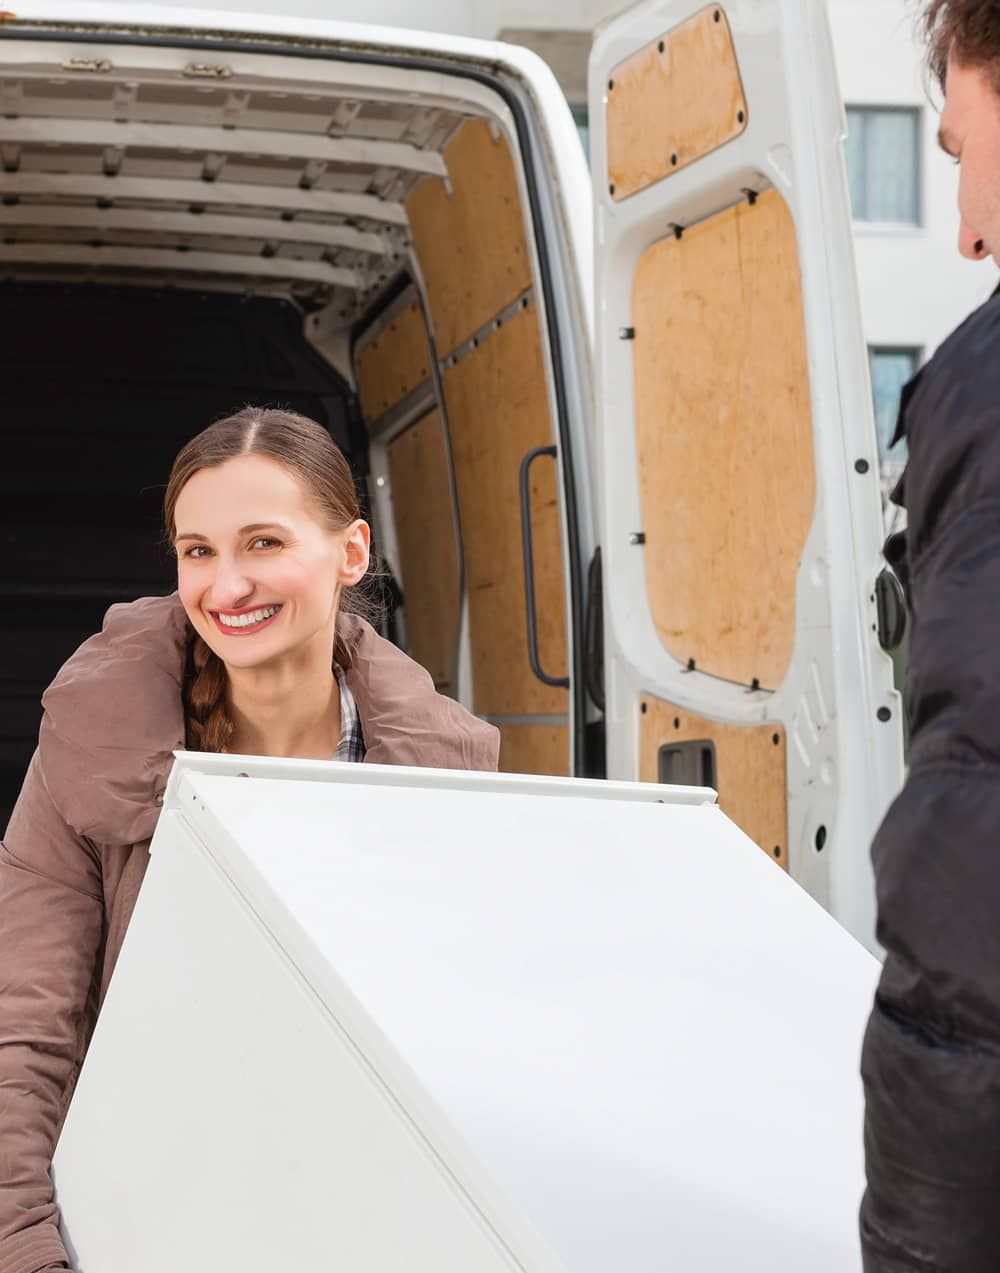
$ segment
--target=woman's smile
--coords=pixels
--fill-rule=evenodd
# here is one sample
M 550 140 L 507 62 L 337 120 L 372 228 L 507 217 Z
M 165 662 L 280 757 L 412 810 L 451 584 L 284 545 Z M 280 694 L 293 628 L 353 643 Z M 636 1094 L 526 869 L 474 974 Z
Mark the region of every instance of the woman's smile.
M 278 603 L 237 611 L 209 611 L 219 631 L 227 636 L 236 637 L 254 634 L 271 625 L 282 611 L 282 604 Z

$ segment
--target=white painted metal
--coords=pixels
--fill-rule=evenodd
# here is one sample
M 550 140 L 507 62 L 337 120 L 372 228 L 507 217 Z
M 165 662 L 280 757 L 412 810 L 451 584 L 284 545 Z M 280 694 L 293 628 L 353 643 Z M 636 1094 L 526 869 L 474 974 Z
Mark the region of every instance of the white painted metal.
M 161 177 L 108 176 L 89 173 L 51 173 L 26 171 L 3 174 L 3 192 L 28 197 L 51 195 L 55 196 L 178 203 L 232 208 L 277 209 L 316 214 L 331 214 L 382 222 L 397 226 L 409 225 L 405 209 L 401 203 L 381 200 L 372 195 L 284 185 L 261 185 L 221 181 L 209 182 Z
M 401 91 L 417 106 L 439 105 L 487 117 L 502 118 L 505 110 L 493 90 L 477 82 L 420 69 L 337 62 L 337 51 L 383 52 L 387 56 L 444 55 L 456 69 L 499 72 L 521 87 L 529 100 L 543 143 L 545 162 L 551 177 L 551 190 L 566 236 L 569 285 L 578 298 L 581 321 L 589 333 L 592 321 L 592 237 L 590 177 L 565 97 L 549 68 L 536 54 L 520 46 L 460 38 L 446 34 L 356 23 L 330 22 L 302 18 L 293 13 L 249 14 L 216 2 L 211 9 L 87 3 L 84 7 L 72 0 L 21 0 L 16 11 L 23 23 L 75 23 L 84 12 L 89 25 L 108 28 L 108 43 L 113 46 L 113 33 L 170 31 L 197 37 L 209 32 L 268 36 L 314 48 L 329 47 L 330 60 L 299 60 L 266 52 L 248 53 L 231 50 L 212 56 L 231 70 L 233 82 L 243 76 L 276 79 L 322 91 L 331 85 L 377 100 Z M 94 57 L 93 45 L 73 43 L 71 25 L 64 43 L 31 43 L 29 27 L 25 27 L 25 40 L 0 41 L 0 65 L 23 66 L 33 74 L 45 60 Z M 195 58 L 190 49 L 135 46 L 114 51 L 113 69 L 182 73 Z
M 562 378 L 574 455 L 572 477 L 558 458 L 561 482 L 574 484 L 579 552 L 584 570 L 597 542 L 593 514 L 590 401 L 591 267 L 589 175 L 571 113 L 555 79 L 541 60 L 523 48 L 352 25 L 176 9 L 168 11 L 87 4 L 89 31 L 104 31 L 100 45 L 75 42 L 72 24 L 83 11 L 74 5 L 26 0 L 9 30 L 25 37 L 0 41 L 0 65 L 17 118 L 0 123 L 0 136 L 25 147 L 22 170 L 11 174 L 11 191 L 28 197 L 123 200 L 232 208 L 327 212 L 406 226 L 403 201 L 420 173 L 443 174 L 439 147 L 463 116 L 486 118 L 507 137 L 515 157 L 540 323 L 559 332 L 560 366 L 548 341 L 543 343 L 552 420 L 559 415 L 556 376 Z M 534 156 L 529 173 L 512 109 L 492 86 L 472 76 L 500 77 L 524 108 Z M 236 31 L 260 49 L 170 47 L 170 35 L 209 39 Z M 332 309 L 345 325 L 355 318 L 368 297 L 336 297 Z M 570 597 L 570 507 L 561 499 L 566 595 Z M 457 76 L 405 63 L 424 54 L 443 55 Z M 303 167 L 241 164 L 253 154 L 298 158 Z M 62 22 L 65 40 L 32 41 L 33 27 Z M 190 254 L 161 256 L 158 269 L 188 271 Z M 115 38 L 157 33 L 165 35 L 164 45 L 120 44 Z M 297 58 L 272 51 L 274 38 L 322 57 Z M 394 66 L 348 61 L 358 51 L 402 60 Z M 322 166 L 337 155 L 362 161 L 347 170 Z M 543 254 L 555 278 L 551 293 L 540 286 Z M 205 93 L 205 119 L 196 116 L 198 93 Z M 227 260 L 232 243 L 221 242 L 215 255 Z M 77 83 L 83 109 L 69 110 Z M 529 215 L 529 193 L 539 208 L 536 225 Z M 573 614 L 567 606 L 567 644 L 571 646 Z M 301 190 L 297 177 L 324 187 Z M 375 273 L 369 281 L 379 286 L 386 277 Z
M 26 243 L 0 244 L 0 263 L 28 265 L 69 265 L 90 268 L 104 267 L 159 271 L 219 274 L 304 280 L 356 289 L 365 286 L 365 280 L 358 271 L 331 266 L 322 261 L 303 261 L 285 257 L 264 257 L 248 254 L 193 251 L 183 252 L 132 247 L 92 247 L 85 244 Z
M 247 1273 L 343 1265 L 357 1271 L 515 1268 L 588 1273 L 680 1269 L 710 1273 L 849 1273 L 860 1268 L 855 1215 L 863 1180 L 857 1055 L 878 964 L 696 790 L 181 754 L 174 769 L 143 890 L 56 1153 L 55 1186 L 79 1267 L 113 1273 L 234 1265 Z
M 74 205 L 41 206 L 18 204 L 13 206 L 0 206 L 0 225 L 15 227 L 48 227 L 94 231 L 134 231 L 149 235 L 200 236 L 253 239 L 289 243 L 310 243 L 332 248 L 340 247 L 376 255 L 385 255 L 393 250 L 392 243 L 378 234 L 360 231 L 348 225 L 240 216 L 197 215 L 190 212 L 163 211 L 153 208 L 84 208 Z
M 330 137 L 289 130 L 203 127 L 181 124 L 20 117 L 15 120 L 0 120 L 0 143 L 87 146 L 107 146 L 195 151 L 225 155 L 258 155 L 294 160 L 311 159 L 350 165 L 377 165 L 442 177 L 447 172 L 441 154 L 403 143 L 344 137 Z
M 741 138 L 640 193 L 615 205 L 602 175 L 596 180 L 598 329 L 597 378 L 605 595 L 609 773 L 618 778 L 636 774 L 639 694 L 648 690 L 704 715 L 744 723 L 776 719 L 787 725 L 790 864 L 793 875 L 860 939 L 874 949 L 875 898 L 868 850 L 875 828 L 902 780 L 900 702 L 892 686 L 892 667 L 876 640 L 873 584 L 880 567 L 881 528 L 874 429 L 854 272 L 853 249 L 841 145 L 844 124 L 823 0 L 730 0 L 726 5 L 749 107 L 749 125 Z M 689 226 L 740 200 L 742 190 L 776 187 L 790 206 L 798 235 L 806 316 L 818 485 L 815 521 L 798 572 L 796 649 L 791 670 L 778 692 L 757 693 L 684 669 L 667 654 L 655 630 L 648 604 L 641 550 L 629 544 L 632 533 L 641 528 L 635 441 L 631 344 L 618 339 L 619 328 L 630 325 L 632 279 L 638 258 L 674 224 Z M 647 0 L 605 25 L 596 38 L 589 70 L 593 172 L 606 173 L 605 88 L 611 70 L 624 58 L 704 7 L 702 0 Z M 867 476 L 854 472 L 857 457 L 869 461 Z M 815 837 L 822 826 L 828 834 L 820 852 Z M 882 707 L 892 712 L 888 725 L 876 719 Z

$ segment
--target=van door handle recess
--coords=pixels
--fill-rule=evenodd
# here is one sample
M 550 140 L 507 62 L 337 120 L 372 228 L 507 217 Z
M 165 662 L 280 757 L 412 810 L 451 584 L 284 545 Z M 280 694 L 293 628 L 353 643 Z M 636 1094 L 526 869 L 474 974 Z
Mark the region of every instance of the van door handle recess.
M 520 493 L 528 649 L 531 668 L 536 677 L 546 685 L 568 689 L 571 685 L 568 677 L 552 677 L 543 670 L 539 662 L 534 575 L 530 496 L 530 469 L 534 461 L 543 456 L 555 458 L 558 454 L 556 446 L 541 446 L 533 449 L 525 455 L 520 468 Z

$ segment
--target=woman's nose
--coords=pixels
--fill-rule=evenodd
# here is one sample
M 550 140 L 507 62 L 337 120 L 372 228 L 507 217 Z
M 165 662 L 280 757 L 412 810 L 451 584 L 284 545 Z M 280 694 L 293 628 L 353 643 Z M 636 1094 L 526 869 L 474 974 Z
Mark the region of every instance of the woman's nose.
M 254 590 L 254 585 L 237 563 L 220 560 L 217 565 L 210 596 L 212 608 L 223 610 L 235 610 L 243 608 L 251 600 Z

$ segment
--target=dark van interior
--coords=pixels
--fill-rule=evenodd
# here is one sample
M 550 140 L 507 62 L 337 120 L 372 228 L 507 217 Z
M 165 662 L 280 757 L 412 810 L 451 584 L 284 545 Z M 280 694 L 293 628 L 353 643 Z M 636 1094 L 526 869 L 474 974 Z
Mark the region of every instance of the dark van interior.
M 8 612 L 0 687 L 0 826 L 5 824 L 37 736 L 43 690 L 64 660 L 100 626 L 108 605 L 172 590 L 176 566 L 162 538 L 162 495 L 173 457 L 186 440 L 202 427 L 248 402 L 287 406 L 323 423 L 348 455 L 363 464 L 363 428 L 355 413 L 354 396 L 338 372 L 304 339 L 301 310 L 289 300 L 277 297 L 240 297 L 225 293 L 10 281 L 0 284 L 0 383 L 3 387 L 4 462 L 0 471 L 4 555 L 1 587 Z

